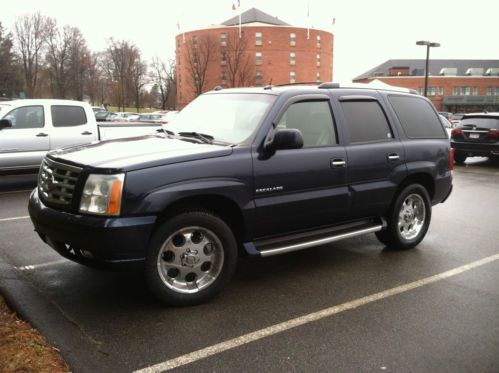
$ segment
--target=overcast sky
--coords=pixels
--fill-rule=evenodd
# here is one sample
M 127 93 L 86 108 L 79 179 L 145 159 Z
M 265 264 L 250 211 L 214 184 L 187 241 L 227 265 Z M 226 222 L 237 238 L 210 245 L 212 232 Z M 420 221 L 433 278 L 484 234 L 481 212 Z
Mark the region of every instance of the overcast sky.
M 308 27 L 309 22 L 313 27 L 332 32 L 335 36 L 333 81 L 346 82 L 389 59 L 406 58 L 425 58 L 425 48 L 414 45 L 417 40 L 428 40 L 441 43 L 441 48 L 431 48 L 431 58 L 448 59 L 499 59 L 498 29 L 499 0 L 475 0 L 471 2 L 459 2 L 455 0 L 418 0 L 412 1 L 392 0 L 241 0 L 242 11 L 255 7 L 294 26 Z M 155 55 L 165 59 L 174 57 L 174 40 L 179 22 L 182 30 L 187 31 L 220 23 L 238 14 L 231 9 L 233 0 L 190 0 L 186 1 L 152 0 L 126 1 L 118 0 L 2 0 L 0 21 L 8 30 L 13 31 L 16 17 L 39 10 L 45 15 L 55 18 L 60 26 L 67 24 L 80 28 L 91 50 L 96 51 L 105 49 L 109 38 L 124 39 L 135 43 L 141 50 L 145 58 L 149 60 Z M 307 19 L 307 6 L 311 10 Z M 335 17 L 335 25 L 331 24 Z

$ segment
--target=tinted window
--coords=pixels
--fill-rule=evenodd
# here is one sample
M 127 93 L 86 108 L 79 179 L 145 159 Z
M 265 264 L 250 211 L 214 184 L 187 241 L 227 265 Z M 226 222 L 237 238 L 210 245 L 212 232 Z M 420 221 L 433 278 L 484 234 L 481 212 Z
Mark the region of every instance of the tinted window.
M 292 128 L 300 130 L 303 136 L 304 143 L 304 147 L 332 145 L 337 143 L 331 111 L 327 101 L 310 101 L 294 103 L 290 106 L 278 123 L 277 127 L 284 128 Z
M 447 138 L 447 137 L 440 123 L 437 115 L 433 109 L 430 103 L 423 99 L 417 97 L 390 95 L 388 97 L 391 104 L 394 109 L 406 135 L 410 138 Z
M 52 122 L 54 127 L 65 127 L 82 125 L 87 123 L 87 120 L 85 112 L 83 108 L 78 106 L 52 106 L 51 109 L 52 118 Z
M 499 118 L 483 117 L 471 117 L 473 118 L 464 117 L 461 121 L 459 125 L 459 126 L 463 127 L 464 126 L 476 126 L 480 128 L 489 129 L 499 129 Z
M 11 121 L 12 125 L 12 129 L 40 128 L 44 127 L 44 110 L 42 106 L 28 106 L 26 107 L 21 107 L 13 110 L 6 115 L 3 119 L 7 119 Z
M 389 125 L 382 109 L 377 101 L 343 101 L 341 104 L 345 118 L 350 134 L 350 143 L 357 143 L 375 141 L 381 141 L 393 138 Z

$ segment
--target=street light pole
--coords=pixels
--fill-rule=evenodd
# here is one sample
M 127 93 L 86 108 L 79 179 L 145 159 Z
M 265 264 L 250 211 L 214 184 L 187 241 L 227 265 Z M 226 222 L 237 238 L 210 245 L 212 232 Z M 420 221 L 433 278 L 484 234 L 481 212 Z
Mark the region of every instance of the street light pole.
M 427 97 L 428 87 L 429 67 L 429 55 L 430 47 L 440 47 L 440 44 L 435 42 L 423 41 L 418 41 L 417 40 L 416 45 L 425 45 L 427 48 L 426 58 L 425 67 L 425 79 L 424 92 L 424 96 Z

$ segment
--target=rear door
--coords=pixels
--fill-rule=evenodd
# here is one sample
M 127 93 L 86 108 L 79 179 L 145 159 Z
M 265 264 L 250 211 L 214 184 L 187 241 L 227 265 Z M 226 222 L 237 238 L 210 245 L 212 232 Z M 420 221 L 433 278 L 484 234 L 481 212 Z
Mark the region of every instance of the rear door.
M 407 173 L 405 165 L 405 154 L 402 144 L 389 120 L 381 103 L 381 98 L 376 91 L 366 93 L 337 96 L 337 103 L 341 109 L 341 118 L 346 131 L 347 143 L 346 148 L 348 167 L 348 173 L 347 178 L 349 187 L 352 194 L 351 208 L 349 217 L 353 219 L 384 214 L 389 206 L 399 183 Z
M 278 128 L 293 128 L 301 130 L 304 140 L 304 147 L 300 149 L 279 150 L 269 155 L 256 152 L 253 157 L 254 161 L 254 172 L 256 215 L 255 236 L 261 237 L 326 225 L 345 219 L 349 198 L 346 180 L 346 169 L 345 165 L 346 155 L 344 147 L 340 144 L 328 96 L 322 95 L 318 98 L 316 94 L 310 97 L 302 96 L 298 99 L 295 98 L 288 102 L 274 120 Z
M 35 169 L 39 167 L 42 158 L 49 149 L 49 145 L 50 129 L 45 127 L 45 111 L 43 105 L 34 105 L 15 108 L 9 111 L 3 118 L 11 121 L 13 127 L 0 130 L 0 170 L 4 171 L 9 170 Z
M 72 105 L 50 105 L 50 116 L 53 129 L 50 144 L 50 148 L 53 149 L 89 143 L 93 141 L 97 138 L 96 129 L 90 124 L 94 122 L 88 117 L 85 110 L 82 106 Z

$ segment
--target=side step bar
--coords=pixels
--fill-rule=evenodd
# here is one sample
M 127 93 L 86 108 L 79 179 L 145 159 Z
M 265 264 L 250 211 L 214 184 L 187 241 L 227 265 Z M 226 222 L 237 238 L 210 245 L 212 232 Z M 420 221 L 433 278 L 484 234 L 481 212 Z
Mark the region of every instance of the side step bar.
M 278 239 L 271 239 L 254 243 L 261 257 L 267 257 L 299 250 L 330 243 L 336 241 L 382 230 L 386 227 L 386 222 L 382 220 L 380 221 L 361 224 L 357 224 L 353 227 L 318 231 L 310 233 L 306 235 L 300 235 L 290 236 L 286 238 Z

